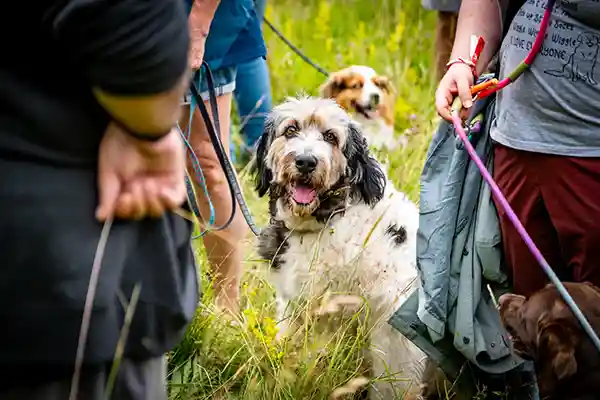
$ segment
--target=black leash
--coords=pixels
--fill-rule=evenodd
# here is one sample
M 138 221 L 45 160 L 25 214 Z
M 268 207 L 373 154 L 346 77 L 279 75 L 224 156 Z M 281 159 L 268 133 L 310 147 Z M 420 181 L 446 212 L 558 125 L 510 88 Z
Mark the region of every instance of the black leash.
M 245 201 L 234 171 L 220 138 L 219 132 L 221 132 L 216 95 L 212 73 L 206 61 L 203 61 L 202 66 L 205 70 L 209 96 L 209 102 L 213 117 L 214 125 L 210 118 L 208 111 L 200 94 L 197 86 L 197 79 L 193 79 L 190 85 L 190 89 L 195 102 L 198 106 L 201 113 L 214 149 L 225 174 L 230 188 L 232 207 L 231 213 L 229 218 L 222 226 L 210 226 L 209 231 L 218 231 L 226 229 L 231 223 L 236 214 L 236 202 L 238 204 L 247 223 L 254 235 L 258 236 L 260 231 L 255 224 Z M 262 17 L 264 21 L 275 34 L 293 51 L 308 64 L 328 78 L 329 73 L 309 58 L 297 47 L 292 43 L 265 17 Z M 190 206 L 196 217 L 201 221 L 200 211 L 191 182 L 186 177 L 186 182 Z M 198 164 L 196 155 L 195 155 L 187 138 L 183 134 L 183 138 L 191 154 L 193 160 Z M 195 73 L 201 74 L 201 69 Z M 189 112 L 194 112 L 191 108 Z
M 263 20 L 269 27 L 283 42 L 287 44 L 290 49 L 294 51 L 297 55 L 319 72 L 325 76 L 328 77 L 330 74 L 308 57 L 298 48 L 292 43 L 265 17 L 263 17 Z
M 204 61 L 202 65 L 205 70 L 205 75 L 207 83 L 209 96 L 209 101 L 213 117 L 214 123 L 211 120 L 207 109 L 196 85 L 196 80 L 192 80 L 190 87 L 191 92 L 201 113 L 214 149 L 220 164 L 224 171 L 230 188 L 232 207 L 230 217 L 223 225 L 215 227 L 210 226 L 209 231 L 218 231 L 226 229 L 231 223 L 236 214 L 236 203 L 238 204 L 247 223 L 254 235 L 258 236 L 260 231 L 254 222 L 246 203 L 234 170 L 221 141 L 220 136 L 220 123 L 218 113 L 218 108 L 214 83 L 212 73 L 207 63 Z M 189 196 L 192 209 L 197 218 L 201 220 L 198 204 L 193 192 Z M 201 69 L 195 73 L 200 74 Z

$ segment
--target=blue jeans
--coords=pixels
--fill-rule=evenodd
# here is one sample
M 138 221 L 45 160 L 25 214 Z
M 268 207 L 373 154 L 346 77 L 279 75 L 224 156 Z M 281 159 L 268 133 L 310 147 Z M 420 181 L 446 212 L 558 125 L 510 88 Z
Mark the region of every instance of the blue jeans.
M 261 57 L 239 65 L 237 69 L 236 86 L 234 95 L 242 127 L 242 134 L 245 146 L 249 149 L 253 147 L 263 133 L 264 123 L 267 113 L 271 110 L 272 104 L 271 92 L 269 75 L 266 60 Z
M 236 85 L 237 68 L 234 66 L 230 66 L 213 71 L 211 70 L 216 97 L 222 96 L 222 95 L 234 92 Z M 201 69 L 194 77 L 193 79 L 200 79 L 198 89 L 201 93 L 199 93 L 203 101 L 208 101 L 209 99 L 208 85 L 204 75 L 204 69 Z M 192 95 L 190 90 L 188 89 L 184 97 L 184 104 L 190 104 Z M 208 107 L 209 113 L 212 113 L 212 109 Z
M 263 133 L 264 123 L 267 113 L 271 110 L 272 104 L 270 81 L 269 73 L 267 63 L 264 58 L 260 57 L 238 65 L 237 66 L 236 87 L 234 92 L 234 96 L 236 103 L 238 112 L 242 126 L 243 150 L 250 151 Z M 266 0 L 255 0 L 255 8 L 258 17 L 262 20 L 265 12 L 266 4 Z M 232 146 L 231 153 L 235 152 Z

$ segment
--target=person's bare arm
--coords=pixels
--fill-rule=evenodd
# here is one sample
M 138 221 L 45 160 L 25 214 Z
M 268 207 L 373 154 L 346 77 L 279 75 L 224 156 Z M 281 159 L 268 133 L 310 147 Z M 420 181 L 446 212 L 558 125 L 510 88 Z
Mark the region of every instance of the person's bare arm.
M 463 0 L 460 9 L 455 40 L 451 56 L 451 61 L 460 58 L 470 60 L 471 37 L 474 35 L 483 37 L 485 41 L 485 46 L 479 58 L 476 71 L 477 75 L 485 71 L 498 49 L 501 42 L 503 20 L 508 0 Z M 468 109 L 473 105 L 471 87 L 474 83 L 474 76 L 470 66 L 463 63 L 453 63 L 440 82 L 436 91 L 435 98 L 436 109 L 439 115 L 448 121 L 452 121 L 451 108 L 457 94 L 462 106 L 461 118 L 465 119 L 468 115 Z
M 221 0 L 194 0 L 194 2 L 189 17 L 190 33 L 193 38 L 195 33 L 199 33 L 205 36 L 208 35 L 209 29 L 215 13 Z
M 492 58 L 498 50 L 502 36 L 502 20 L 509 0 L 463 0 L 461 6 L 458 19 L 454 45 L 451 56 L 453 60 L 459 57 L 466 59 L 470 59 L 470 43 L 472 35 L 482 36 L 486 42 L 484 50 L 480 56 L 477 68 L 478 75 L 484 71 Z
M 181 112 L 180 104 L 189 82 L 190 73 L 188 58 L 190 40 L 186 15 L 182 0 L 149 1 L 145 0 L 71 0 L 61 3 L 61 7 L 52 10 L 50 16 L 53 30 L 65 53 L 81 66 L 82 74 L 87 78 L 98 101 L 114 119 L 131 131 L 151 136 L 161 136 L 170 130 L 178 120 Z
M 208 35 L 210 27 L 216 11 L 221 0 L 195 0 L 192 5 L 188 22 L 189 24 L 191 44 L 190 55 L 190 65 L 194 71 L 200 68 L 203 58 L 205 41 Z

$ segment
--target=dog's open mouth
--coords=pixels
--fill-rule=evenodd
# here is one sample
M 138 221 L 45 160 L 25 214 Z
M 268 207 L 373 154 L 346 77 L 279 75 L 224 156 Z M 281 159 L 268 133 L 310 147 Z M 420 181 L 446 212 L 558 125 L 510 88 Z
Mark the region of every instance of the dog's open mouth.
M 367 119 L 373 119 L 377 118 L 378 114 L 377 108 L 371 104 L 367 105 L 368 106 L 363 106 L 356 102 L 353 103 L 353 104 L 356 111 Z
M 308 205 L 312 203 L 316 199 L 317 195 L 317 191 L 313 188 L 307 185 L 298 183 L 292 186 L 291 191 L 292 198 L 297 204 L 302 205 Z

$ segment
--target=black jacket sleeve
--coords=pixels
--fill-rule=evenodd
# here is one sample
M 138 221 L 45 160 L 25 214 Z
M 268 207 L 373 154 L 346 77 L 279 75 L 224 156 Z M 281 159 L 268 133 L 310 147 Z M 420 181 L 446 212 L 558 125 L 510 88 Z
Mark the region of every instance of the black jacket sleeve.
M 188 58 L 189 34 L 184 4 L 184 0 L 64 0 L 48 14 L 56 38 L 66 54 L 72 55 L 73 61 L 80 65 L 91 85 L 107 92 L 119 95 L 150 95 L 160 93 L 173 88 L 188 67 Z

